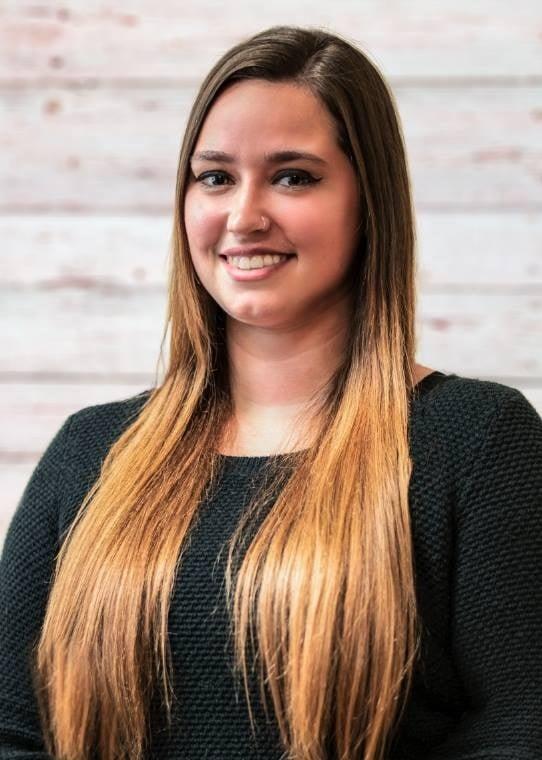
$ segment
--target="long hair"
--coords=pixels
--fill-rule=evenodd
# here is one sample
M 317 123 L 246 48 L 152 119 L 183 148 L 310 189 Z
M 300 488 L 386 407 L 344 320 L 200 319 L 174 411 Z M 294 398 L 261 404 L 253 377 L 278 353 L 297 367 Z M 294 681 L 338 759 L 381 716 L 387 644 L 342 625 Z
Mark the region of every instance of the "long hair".
M 179 156 L 171 244 L 167 316 L 161 351 L 170 328 L 168 357 L 163 379 L 152 386 L 138 414 L 111 447 L 60 548 L 43 625 L 35 654 L 35 685 L 47 750 L 62 760 L 86 760 L 94 750 L 102 760 L 141 759 L 149 738 L 149 701 L 153 687 L 159 688 L 169 723 L 172 703 L 171 654 L 167 633 L 170 598 L 191 526 L 220 473 L 219 440 L 233 413 L 223 312 L 198 281 L 192 264 L 183 217 L 190 158 L 204 120 L 218 94 L 235 81 L 254 79 L 299 84 L 319 98 L 334 119 L 339 146 L 352 161 L 360 191 L 359 245 L 355 254 L 354 299 L 346 350 L 336 371 L 317 398 L 310 421 L 311 446 L 278 458 L 281 465 L 268 470 L 271 478 L 243 515 L 228 545 L 226 580 L 228 617 L 235 644 L 235 672 L 243 677 L 251 722 L 253 718 L 248 687 L 247 646 L 252 641 L 260 666 L 262 699 L 265 679 L 287 757 L 299 760 L 325 760 L 328 750 L 341 759 L 383 760 L 404 711 L 421 642 L 408 497 L 411 468 L 408 434 L 415 347 L 415 228 L 404 140 L 392 93 L 375 65 L 347 39 L 317 28 L 274 26 L 240 42 L 221 57 L 204 79 L 189 116 Z M 246 548 L 239 549 L 271 493 L 275 500 Z

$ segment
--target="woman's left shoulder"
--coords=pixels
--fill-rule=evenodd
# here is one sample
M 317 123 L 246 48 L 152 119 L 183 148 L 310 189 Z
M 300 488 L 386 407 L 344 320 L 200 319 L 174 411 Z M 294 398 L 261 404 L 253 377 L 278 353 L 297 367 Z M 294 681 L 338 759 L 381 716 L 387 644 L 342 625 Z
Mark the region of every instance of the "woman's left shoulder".
M 459 503 L 465 505 L 484 494 L 495 504 L 504 500 L 514 502 L 533 499 L 540 505 L 542 498 L 542 418 L 534 406 L 519 389 L 500 382 L 456 376 L 446 384 L 446 396 L 443 391 L 435 406 L 440 406 L 439 414 L 445 416 L 442 408 L 447 408 L 447 413 L 456 423 L 450 425 L 449 433 L 455 444 L 464 453 Z
M 529 422 L 542 425 L 542 419 L 534 406 L 518 388 L 499 382 L 451 373 L 443 376 L 442 381 L 432 388 L 423 400 L 423 415 L 438 419 L 442 427 L 449 425 L 482 434 L 501 417 L 511 425 Z
M 534 406 L 519 389 L 503 383 L 458 375 L 453 373 L 447 375 L 424 396 L 417 405 L 412 427 L 413 450 L 421 462 L 434 462 L 444 476 L 442 468 L 459 484 L 472 477 L 477 477 L 494 467 L 500 467 L 508 471 L 514 468 L 518 460 L 531 469 L 538 469 L 542 474 L 542 418 Z

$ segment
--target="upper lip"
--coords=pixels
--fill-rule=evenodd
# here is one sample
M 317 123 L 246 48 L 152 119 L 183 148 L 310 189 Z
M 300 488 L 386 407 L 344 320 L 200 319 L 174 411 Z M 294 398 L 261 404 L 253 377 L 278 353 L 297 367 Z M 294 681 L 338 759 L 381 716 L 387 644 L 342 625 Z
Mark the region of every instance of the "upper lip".
M 222 251 L 217 255 L 226 256 L 249 256 L 254 255 L 275 254 L 284 255 L 293 253 L 290 251 L 281 251 L 269 248 L 269 247 L 252 246 L 250 247 L 235 247 Z

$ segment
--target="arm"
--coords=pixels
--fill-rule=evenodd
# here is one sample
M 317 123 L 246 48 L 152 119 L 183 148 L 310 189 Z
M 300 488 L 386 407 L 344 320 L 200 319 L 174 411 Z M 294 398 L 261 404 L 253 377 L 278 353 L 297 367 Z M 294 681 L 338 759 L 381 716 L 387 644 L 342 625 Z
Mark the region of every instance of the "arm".
M 455 729 L 425 760 L 539 760 L 542 756 L 542 418 L 520 391 L 511 388 L 490 424 L 467 481 L 461 488 L 456 511 L 455 570 L 452 594 L 452 652 L 469 704 Z
M 51 760 L 45 751 L 28 664 L 32 647 L 38 638 L 47 600 L 48 590 L 58 546 L 58 511 L 61 498 L 62 479 L 71 418 L 68 418 L 50 443 L 33 472 L 10 523 L 5 538 L 0 567 L 0 757 L 4 760 Z

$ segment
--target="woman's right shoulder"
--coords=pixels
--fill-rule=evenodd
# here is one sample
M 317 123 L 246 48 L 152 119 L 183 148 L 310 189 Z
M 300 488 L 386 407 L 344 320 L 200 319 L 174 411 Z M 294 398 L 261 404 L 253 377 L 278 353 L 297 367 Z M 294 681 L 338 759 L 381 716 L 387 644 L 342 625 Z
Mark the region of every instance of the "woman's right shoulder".
M 4 545 L 8 558 L 23 545 L 46 546 L 46 536 L 58 538 L 73 518 L 85 495 L 99 475 L 102 463 L 110 447 L 140 412 L 151 391 L 145 391 L 131 397 L 85 407 L 66 417 L 42 453 L 32 472 L 8 525 Z
M 83 468 L 89 470 L 91 476 L 101 463 L 112 445 L 138 416 L 142 410 L 152 391 L 146 390 L 133 396 L 81 408 L 69 416 L 62 427 L 64 431 L 66 455 L 65 460 L 67 468 Z
M 70 436 L 77 435 L 82 435 L 95 441 L 108 440 L 112 437 L 118 437 L 130 423 L 136 419 L 153 390 L 145 390 L 140 393 L 129 397 L 84 407 L 71 414 L 66 420 L 64 424 L 68 431 Z
M 138 416 L 151 392 L 147 390 L 133 396 L 84 407 L 71 414 L 66 420 L 43 456 L 44 461 L 50 458 L 49 450 L 52 446 L 57 453 L 62 446 L 62 456 L 58 474 L 57 497 L 57 514 L 59 531 L 62 535 L 73 519 L 86 494 L 100 475 L 101 467 L 112 445 Z
M 147 390 L 129 397 L 87 406 L 80 409 L 68 416 L 42 456 L 39 466 L 44 468 L 54 458 L 57 471 L 57 500 L 59 524 L 61 528 L 70 522 L 87 492 L 99 476 L 102 464 L 113 444 L 138 416 L 151 392 Z

